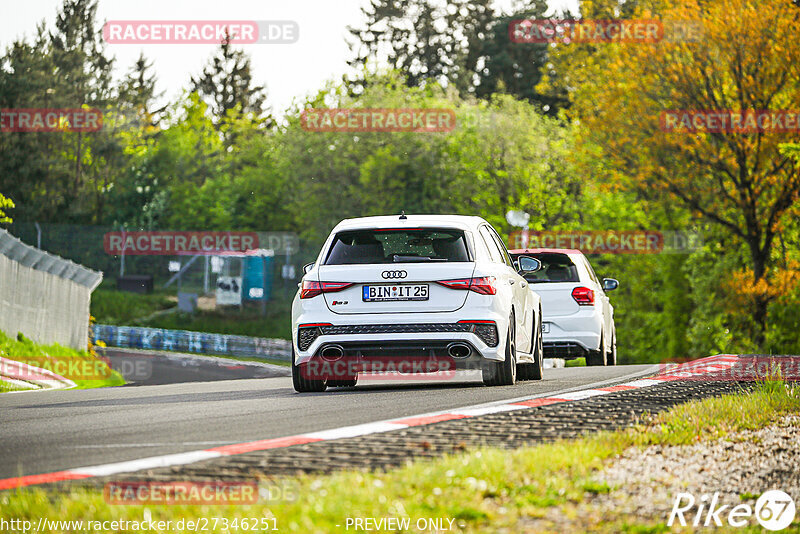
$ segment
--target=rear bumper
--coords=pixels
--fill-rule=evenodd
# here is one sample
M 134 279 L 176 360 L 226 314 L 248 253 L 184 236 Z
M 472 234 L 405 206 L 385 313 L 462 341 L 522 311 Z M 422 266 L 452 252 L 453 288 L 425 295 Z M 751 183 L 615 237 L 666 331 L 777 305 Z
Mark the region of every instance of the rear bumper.
M 577 313 L 564 316 L 556 316 L 548 315 L 545 309 L 543 322 L 549 324 L 549 332 L 543 334 L 543 346 L 546 357 L 566 358 L 585 357 L 587 351 L 594 351 L 599 350 L 602 331 L 602 317 L 598 308 L 586 306 Z
M 305 323 L 299 323 L 293 333 L 293 339 L 296 364 L 305 363 L 315 357 L 319 358 L 323 349 L 330 346 L 340 346 L 348 358 L 388 358 L 395 359 L 445 358 L 449 357 L 448 347 L 454 343 L 466 344 L 470 349 L 469 357 L 453 359 L 458 368 L 469 368 L 476 362 L 484 359 L 504 360 L 506 336 L 499 334 L 507 329 L 507 321 L 500 323 L 498 318 L 481 320 L 493 320 L 496 328 L 496 345 L 489 345 L 493 340 L 485 335 L 479 335 L 471 323 L 441 322 L 386 324 L 367 323 L 310 327 L 302 327 Z
M 582 357 L 586 357 L 587 353 L 586 348 L 582 345 L 573 341 L 557 341 L 545 342 L 543 341 L 544 358 L 553 358 L 572 359 Z
M 415 341 L 371 342 L 360 341 L 356 342 L 324 343 L 307 361 L 313 362 L 343 365 L 347 368 L 370 372 L 376 372 L 396 370 L 408 372 L 437 372 L 470 369 L 475 370 L 481 368 L 484 357 L 475 345 L 469 341 L 435 340 L 413 340 Z M 467 354 L 453 357 L 450 351 L 456 347 L 467 350 Z M 333 346 L 342 352 L 341 356 L 332 357 L 327 353 Z

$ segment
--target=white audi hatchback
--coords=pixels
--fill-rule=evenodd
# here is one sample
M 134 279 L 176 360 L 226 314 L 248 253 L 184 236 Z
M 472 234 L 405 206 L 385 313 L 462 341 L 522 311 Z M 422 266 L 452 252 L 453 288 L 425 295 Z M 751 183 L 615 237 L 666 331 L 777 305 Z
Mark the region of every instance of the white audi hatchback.
M 486 385 L 511 385 L 518 379 L 540 379 L 542 375 L 541 302 L 522 275 L 539 270 L 540 261 L 522 255 L 513 263 L 498 233 L 480 217 L 432 215 L 404 215 L 349 219 L 337 224 L 323 246 L 315 263 L 307 265 L 292 307 L 293 352 L 292 371 L 294 387 L 298 392 L 323 391 L 330 386 L 355 386 L 359 372 L 376 369 L 426 372 L 443 369 L 443 361 L 455 369 L 480 369 Z
M 615 365 L 617 356 L 614 311 L 607 293 L 617 288 L 620 284 L 616 279 L 606 278 L 599 280 L 591 265 L 581 251 L 574 249 L 521 249 L 510 251 L 512 258 L 525 256 L 538 259 L 542 265 L 539 271 L 525 275 L 532 288 L 542 299 L 544 311 L 543 322 L 543 343 L 545 357 L 571 359 L 584 357 L 589 366 Z

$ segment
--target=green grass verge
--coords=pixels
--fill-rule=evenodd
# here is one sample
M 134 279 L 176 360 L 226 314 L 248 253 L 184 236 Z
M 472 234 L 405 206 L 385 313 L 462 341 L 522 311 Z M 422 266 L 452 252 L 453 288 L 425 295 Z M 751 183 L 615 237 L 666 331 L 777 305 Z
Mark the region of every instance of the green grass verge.
M 565 362 L 565 367 L 569 368 L 572 367 L 577 367 L 586 366 L 586 363 L 585 358 L 575 358 L 577 359 L 567 360 Z
M 14 384 L 1 380 L 0 381 L 0 393 L 1 393 L 26 390 L 26 388 L 19 387 Z
M 47 345 L 39 345 L 19 334 L 16 339 L 11 338 L 4 333 L 0 331 L 0 356 L 13 360 L 22 362 L 52 371 L 73 381 L 80 389 L 122 385 L 126 383 L 124 379 L 118 372 L 111 369 L 106 362 L 87 351 L 80 351 L 57 344 Z
M 546 518 L 555 506 L 567 514 L 575 514 L 578 505 L 592 495 L 612 491 L 608 486 L 594 482 L 592 476 L 605 462 L 629 447 L 642 447 L 654 444 L 682 445 L 704 439 L 713 439 L 735 431 L 758 428 L 768 424 L 781 414 L 800 412 L 800 390 L 788 388 L 780 381 L 765 384 L 751 392 L 692 402 L 660 414 L 647 423 L 623 431 L 599 433 L 582 439 L 508 451 L 494 448 L 475 450 L 430 461 L 409 462 L 405 467 L 384 473 L 344 472 L 326 476 L 306 476 L 283 480 L 299 498 L 292 502 L 281 502 L 270 505 L 231 506 L 115 506 L 105 503 L 101 490 L 75 489 L 68 493 L 46 492 L 38 488 L 17 490 L 0 495 L 0 518 L 19 518 L 35 520 L 39 517 L 102 520 L 122 519 L 140 520 L 146 512 L 155 520 L 172 520 L 217 517 L 236 518 L 275 517 L 280 532 L 343 532 L 347 517 L 411 517 L 413 523 L 418 518 L 453 518 L 458 530 L 472 532 L 520 531 L 528 527 L 530 518 Z M 619 516 L 593 526 L 593 531 L 618 532 L 655 532 L 667 530 L 664 524 L 640 525 L 634 518 Z
M 169 299 L 167 294 L 163 293 L 145 294 L 138 294 L 105 288 L 101 286 L 92 293 L 91 302 L 91 314 L 99 324 L 123 325 L 130 325 L 132 321 L 146 317 L 156 312 L 175 307 L 175 303 Z

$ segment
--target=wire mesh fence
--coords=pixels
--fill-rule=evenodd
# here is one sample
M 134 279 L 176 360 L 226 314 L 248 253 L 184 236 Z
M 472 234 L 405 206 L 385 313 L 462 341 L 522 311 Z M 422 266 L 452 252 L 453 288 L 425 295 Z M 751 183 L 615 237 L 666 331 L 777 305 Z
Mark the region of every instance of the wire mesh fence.
M 103 287 L 148 292 L 152 291 L 186 295 L 187 299 L 177 301 L 193 306 L 197 297 L 207 296 L 203 303 L 223 313 L 230 309 L 249 305 L 262 306 L 291 299 L 301 272 L 301 265 L 308 260 L 296 234 L 288 232 L 188 231 L 138 231 L 118 227 L 26 222 L 16 222 L 9 226 L 9 232 L 24 241 L 103 273 L 104 279 Z

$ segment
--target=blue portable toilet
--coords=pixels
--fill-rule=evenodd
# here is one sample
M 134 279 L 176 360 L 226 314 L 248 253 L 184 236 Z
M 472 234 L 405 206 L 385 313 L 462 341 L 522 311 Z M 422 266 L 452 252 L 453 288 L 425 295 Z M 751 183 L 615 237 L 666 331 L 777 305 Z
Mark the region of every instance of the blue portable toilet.
M 271 294 L 273 280 L 273 257 L 268 255 L 248 255 L 243 258 L 243 299 L 249 301 L 270 300 Z M 266 267 L 266 279 L 264 276 L 264 270 Z

